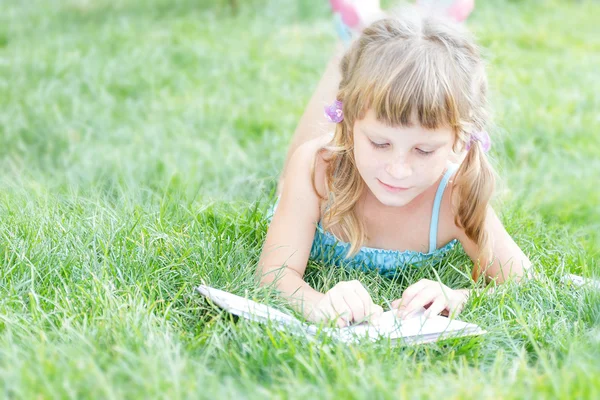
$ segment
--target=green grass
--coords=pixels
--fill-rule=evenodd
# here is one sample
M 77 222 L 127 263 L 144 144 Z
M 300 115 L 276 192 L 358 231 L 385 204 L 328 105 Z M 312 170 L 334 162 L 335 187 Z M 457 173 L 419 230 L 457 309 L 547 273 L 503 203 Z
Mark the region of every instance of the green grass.
M 0 391 L 6 398 L 290 398 L 531 398 L 600 398 L 600 294 L 559 284 L 562 273 L 598 275 L 600 197 L 597 182 L 600 175 L 600 82 L 596 73 L 600 64 L 599 3 L 591 1 L 480 1 L 468 23 L 486 49 L 495 119 L 493 156 L 503 181 L 494 202 L 509 232 L 533 260 L 541 276 L 537 282 L 504 285 L 495 293 L 472 298 L 460 318 L 488 329 L 488 335 L 414 347 L 395 347 L 382 343 L 354 346 L 308 341 L 244 321 L 235 322 L 195 294 L 192 288 L 202 282 L 279 305 L 267 290 L 254 288 L 252 277 L 267 227 L 265 216 L 293 130 L 334 46 L 335 36 L 325 0 L 248 1 L 233 15 L 226 0 L 121 0 L 7 1 L 0 6 L 0 305 Z M 435 277 L 433 268 L 410 272 L 394 280 L 310 264 L 306 280 L 323 291 L 342 279 L 360 278 L 380 304 L 399 296 L 407 285 L 423 277 Z M 469 259 L 458 248 L 435 270 L 450 287 L 468 286 Z

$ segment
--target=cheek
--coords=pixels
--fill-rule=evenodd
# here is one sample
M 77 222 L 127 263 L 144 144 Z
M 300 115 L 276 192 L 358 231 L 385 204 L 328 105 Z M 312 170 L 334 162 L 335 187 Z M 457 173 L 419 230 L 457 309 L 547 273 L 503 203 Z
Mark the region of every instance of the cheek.
M 354 156 L 357 167 L 360 172 L 364 172 L 369 171 L 373 169 L 377 159 L 371 150 L 366 146 L 361 144 L 354 147 Z
M 372 151 L 367 152 L 366 156 L 364 160 L 367 162 L 363 166 L 365 171 L 367 171 L 373 175 L 379 175 L 385 170 L 387 162 L 385 156 L 375 150 L 370 150 Z
M 441 154 L 429 158 L 425 158 L 418 161 L 416 169 L 420 172 L 419 175 L 423 177 L 424 181 L 431 182 L 435 182 L 443 172 L 446 167 L 447 163 L 447 157 Z

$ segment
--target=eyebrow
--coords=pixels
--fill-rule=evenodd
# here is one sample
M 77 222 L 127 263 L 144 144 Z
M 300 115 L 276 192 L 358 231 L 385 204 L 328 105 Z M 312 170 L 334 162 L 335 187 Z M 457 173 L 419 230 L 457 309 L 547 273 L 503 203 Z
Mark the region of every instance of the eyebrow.
M 389 142 L 393 141 L 388 138 L 379 134 L 366 130 L 363 128 L 361 128 L 362 132 L 367 135 L 372 136 Z M 419 145 L 438 146 L 442 146 L 446 144 L 446 142 L 444 141 L 436 140 L 438 141 L 433 141 L 430 143 L 422 142 L 416 144 Z

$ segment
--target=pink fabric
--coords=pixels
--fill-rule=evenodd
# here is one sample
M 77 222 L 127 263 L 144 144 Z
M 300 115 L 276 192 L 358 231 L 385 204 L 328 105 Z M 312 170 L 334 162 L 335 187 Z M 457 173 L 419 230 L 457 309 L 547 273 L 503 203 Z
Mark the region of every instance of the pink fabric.
M 341 0 L 330 0 L 330 4 L 334 13 L 337 12 L 341 15 L 342 21 L 350 28 L 356 28 L 360 23 L 360 18 L 351 0 L 347 1 Z
M 474 0 L 457 0 L 447 9 L 446 14 L 458 22 L 461 22 L 467 19 L 467 18 L 474 9 Z
M 333 11 L 340 11 L 342 8 L 344 3 L 343 0 L 330 0 L 330 4 L 332 8 Z
M 439 12 L 449 17 L 457 22 L 462 22 L 470 15 L 474 8 L 474 0 L 417 0 L 417 5 L 423 8 L 428 8 L 434 11 Z

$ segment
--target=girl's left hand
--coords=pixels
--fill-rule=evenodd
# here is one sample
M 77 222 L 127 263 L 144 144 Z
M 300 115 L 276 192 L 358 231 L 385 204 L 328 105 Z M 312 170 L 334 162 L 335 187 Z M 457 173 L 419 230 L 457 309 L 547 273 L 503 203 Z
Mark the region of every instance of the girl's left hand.
M 432 281 L 427 279 L 423 279 L 408 287 L 403 293 L 401 298 L 392 302 L 392 308 L 397 310 L 399 317 L 403 319 L 409 316 L 423 307 L 427 309 L 424 313 L 426 317 L 433 316 L 440 314 L 445 315 L 458 315 L 462 310 L 468 298 L 468 291 L 460 289 L 454 290 L 437 281 Z

